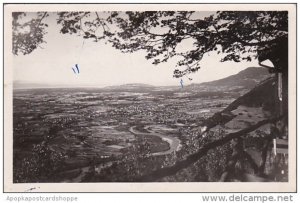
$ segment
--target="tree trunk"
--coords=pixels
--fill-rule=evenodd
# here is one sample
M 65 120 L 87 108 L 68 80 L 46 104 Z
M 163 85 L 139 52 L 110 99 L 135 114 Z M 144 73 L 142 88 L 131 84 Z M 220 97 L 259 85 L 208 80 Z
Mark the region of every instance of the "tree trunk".
M 277 87 L 281 86 L 282 88 L 282 100 L 279 100 L 278 90 L 277 92 L 277 98 L 278 98 L 276 102 L 278 107 L 278 112 L 279 116 L 284 115 L 286 116 L 286 119 L 288 116 L 288 65 L 288 39 L 286 38 L 282 38 L 277 44 L 270 54 L 269 58 L 274 65 L 276 70 L 277 82 Z M 287 123 L 287 119 L 286 120 Z

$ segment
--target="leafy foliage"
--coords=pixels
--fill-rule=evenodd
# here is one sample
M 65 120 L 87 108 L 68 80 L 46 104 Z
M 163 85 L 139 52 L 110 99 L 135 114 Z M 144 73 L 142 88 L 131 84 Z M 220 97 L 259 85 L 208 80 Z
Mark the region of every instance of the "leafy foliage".
M 50 15 L 45 12 L 37 12 L 35 17 L 33 18 L 29 17 L 29 19 L 25 17 L 29 14 L 27 13 L 21 12 L 13 12 L 12 15 L 13 19 L 12 24 L 12 37 L 13 35 L 12 42 L 12 50 L 13 54 L 17 55 L 20 53 L 25 54 L 23 55 L 29 54 L 38 47 L 40 47 L 40 44 L 45 43 L 44 39 L 44 35 L 46 34 L 45 28 L 48 27 L 48 24 L 42 22 L 45 17 L 49 16 Z
M 28 183 L 37 182 L 46 182 L 50 179 L 53 180 L 59 171 L 62 169 L 65 156 L 64 153 L 55 150 L 50 147 L 46 142 L 42 142 L 42 143 L 34 145 L 30 154 L 26 155 L 21 161 L 17 160 L 23 156 L 21 155 L 14 155 L 14 182 L 19 183 L 30 182 Z M 16 166 L 17 163 L 20 166 Z
M 216 50 L 218 54 L 223 53 L 221 61 L 232 61 L 239 62 L 242 60 L 250 61 L 262 54 L 261 58 L 269 58 L 278 43 L 282 39 L 287 39 L 288 29 L 288 23 L 287 12 L 277 12 L 232 11 L 220 12 L 202 19 L 196 17 L 201 13 L 184 11 L 180 12 L 168 11 L 154 11 L 136 12 L 129 11 L 127 12 L 111 12 L 107 18 L 99 18 L 99 14 L 96 13 L 96 19 L 92 21 L 88 21 L 84 24 L 92 25 L 96 28 L 102 27 L 103 31 L 103 36 L 97 37 L 95 30 L 90 30 L 84 37 L 98 39 L 108 37 L 108 41 L 112 43 L 112 46 L 126 53 L 141 50 L 146 50 L 146 59 L 153 59 L 153 64 L 158 64 L 162 62 L 166 62 L 173 57 L 181 57 L 177 64 L 179 68 L 174 71 L 174 76 L 179 77 L 197 71 L 200 67 L 199 63 L 206 53 Z M 178 47 L 188 40 L 193 42 L 193 47 L 187 51 L 181 51 Z M 62 30 L 71 28 L 70 26 L 66 26 L 64 18 L 59 18 L 63 26 Z
M 191 11 L 152 11 L 136 12 L 132 11 L 122 12 L 111 11 L 109 12 L 58 12 L 57 23 L 61 25 L 61 33 L 66 34 L 77 34 L 82 36 L 87 39 L 92 39 L 96 41 L 103 39 L 111 43 L 113 47 L 120 50 L 125 53 L 143 50 L 146 52 L 146 59 L 151 59 L 155 65 L 164 62 L 174 57 L 179 57 L 177 67 L 174 71 L 174 77 L 180 77 L 186 74 L 192 73 L 200 69 L 200 61 L 208 52 L 215 51 L 222 56 L 221 62 L 232 61 L 239 62 L 243 60 L 250 61 L 257 58 L 261 61 L 268 59 L 277 64 L 275 60 L 288 53 L 278 54 L 278 48 L 283 44 L 287 44 L 288 30 L 288 12 L 284 11 L 220 11 L 204 17 L 201 12 Z M 40 23 L 43 18 L 42 13 L 38 13 L 39 19 L 33 19 L 26 24 L 19 24 L 18 20 L 25 13 L 15 13 L 13 25 L 14 45 L 13 54 L 20 52 L 24 54 L 31 53 L 39 44 L 43 42 L 44 28 L 47 25 Z M 179 47 L 188 42 L 192 42 L 192 47 L 188 50 L 183 50 Z M 20 29 L 25 26 L 30 26 L 30 31 L 26 34 L 20 33 Z M 25 42 L 20 42 L 25 38 Z
M 100 173 L 96 173 L 93 169 L 86 173 L 83 181 L 86 182 L 130 182 L 134 181 L 136 177 L 149 173 L 154 168 L 160 167 L 162 162 L 160 157 L 155 157 L 151 156 L 150 146 L 146 140 L 140 140 L 142 141 L 132 143 L 134 144 L 124 151 L 121 158 L 116 162 L 114 162 L 111 166 L 101 169 Z M 91 167 L 96 168 L 96 164 Z

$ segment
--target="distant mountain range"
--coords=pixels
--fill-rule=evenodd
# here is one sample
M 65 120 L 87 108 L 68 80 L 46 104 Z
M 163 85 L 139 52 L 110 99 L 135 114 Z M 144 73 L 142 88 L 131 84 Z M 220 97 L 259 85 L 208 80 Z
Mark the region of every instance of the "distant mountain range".
M 189 85 L 184 87 L 187 89 L 196 89 L 206 87 L 218 87 L 222 86 L 233 87 L 241 87 L 249 89 L 254 87 L 256 85 L 261 81 L 271 76 L 267 69 L 259 67 L 250 67 L 234 75 L 221 79 L 209 82 L 199 83 Z M 107 91 L 109 90 L 113 91 L 122 90 L 134 91 L 135 90 L 147 91 L 165 89 L 172 90 L 176 90 L 180 87 L 176 86 L 158 87 L 146 84 L 140 83 L 133 83 L 129 84 L 121 85 L 109 86 L 102 88 Z M 71 87 L 75 87 L 73 86 L 52 85 L 33 83 L 27 83 L 20 81 L 14 81 L 14 89 L 47 88 L 56 88 L 54 87 L 60 88 L 64 87 L 66 88 Z
M 144 90 L 151 90 L 156 87 L 151 85 L 140 83 L 129 83 L 131 84 L 117 85 L 104 87 L 103 89 L 108 90 L 137 90 L 135 89 Z
M 72 84 L 54 84 L 36 83 L 32 83 L 21 81 L 14 81 L 13 84 L 13 89 L 31 89 L 48 88 L 101 88 L 100 86 L 84 84 L 76 86 L 75 86 Z
M 236 86 L 247 88 L 252 88 L 260 82 L 271 76 L 271 75 L 266 68 L 258 67 L 250 67 L 234 75 L 221 79 L 209 82 L 206 82 L 198 84 L 192 84 L 189 86 L 225 86 L 229 87 Z
M 240 87 L 250 89 L 257 85 L 260 82 L 271 76 L 271 75 L 266 68 L 258 67 L 250 67 L 246 69 L 245 69 L 234 75 L 221 79 L 213 81 L 201 83 L 197 83 L 186 86 L 184 87 L 187 89 L 194 89 L 206 87 Z M 131 84 L 128 84 L 116 86 L 109 86 L 104 88 L 104 89 L 115 90 L 154 90 L 158 88 L 158 87 L 150 85 L 139 83 L 135 83 Z M 167 87 L 159 87 L 159 89 L 167 89 L 171 90 L 182 89 L 177 86 L 169 86 Z
M 13 89 L 27 89 L 42 88 L 49 88 L 56 87 L 48 84 L 32 83 L 25 82 L 21 81 L 14 81 L 13 84 Z

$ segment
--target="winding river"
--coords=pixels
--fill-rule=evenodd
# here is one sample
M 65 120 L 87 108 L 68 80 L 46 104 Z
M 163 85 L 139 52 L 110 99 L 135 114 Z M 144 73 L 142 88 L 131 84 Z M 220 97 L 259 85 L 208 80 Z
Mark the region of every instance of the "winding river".
M 129 130 L 130 132 L 136 135 L 142 135 L 144 136 L 151 135 L 160 137 L 162 140 L 168 142 L 168 143 L 170 147 L 168 150 L 159 152 L 152 153 L 151 155 L 154 156 L 166 155 L 179 150 L 181 145 L 180 146 L 180 141 L 177 137 L 173 137 L 158 133 L 150 129 L 150 126 L 145 126 L 144 129 L 146 129 L 149 133 L 140 132 L 135 129 L 136 126 L 133 126 L 129 128 Z
M 149 135 L 156 136 L 160 137 L 163 141 L 166 141 L 169 145 L 170 148 L 168 150 L 157 152 L 150 154 L 153 156 L 157 156 L 166 155 L 174 152 L 180 150 L 181 144 L 180 146 L 180 141 L 177 137 L 173 137 L 162 134 L 151 130 L 151 126 L 145 126 L 144 129 L 148 131 L 148 133 L 142 132 L 139 131 L 135 129 L 136 127 L 137 126 L 133 126 L 129 128 L 129 131 L 135 135 L 139 136 L 140 135 L 146 136 Z M 75 177 L 69 180 L 62 181 L 65 182 L 81 182 L 85 175 L 89 170 L 90 166 L 85 166 L 87 167 L 81 167 L 80 169 L 80 173 Z M 113 162 L 109 162 L 104 164 L 100 164 L 96 167 L 99 169 L 111 166 Z

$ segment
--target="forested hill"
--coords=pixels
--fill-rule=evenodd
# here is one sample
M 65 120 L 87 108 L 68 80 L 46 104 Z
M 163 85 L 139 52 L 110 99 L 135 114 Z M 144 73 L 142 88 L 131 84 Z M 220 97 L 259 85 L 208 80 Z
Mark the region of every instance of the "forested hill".
M 190 86 L 229 86 L 227 87 L 234 86 L 241 86 L 247 88 L 252 88 L 256 85 L 261 81 L 271 76 L 271 75 L 266 68 L 258 67 L 250 67 L 246 69 L 245 69 L 234 75 L 221 79 L 209 82 L 205 82 L 200 84 L 193 84 Z

